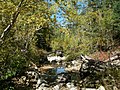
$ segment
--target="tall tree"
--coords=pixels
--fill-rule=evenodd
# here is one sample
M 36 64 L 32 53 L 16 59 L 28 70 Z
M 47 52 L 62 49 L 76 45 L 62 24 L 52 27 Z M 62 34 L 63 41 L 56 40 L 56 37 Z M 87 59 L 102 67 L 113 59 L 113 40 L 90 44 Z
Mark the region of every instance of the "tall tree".
M 5 0 L 0 2 L 0 34 L 2 41 L 1 43 L 0 41 L 0 71 L 1 77 L 0 75 L 0 80 L 3 80 L 13 76 L 17 74 L 17 73 L 21 73 L 22 68 L 26 67 L 31 60 L 34 62 L 38 62 L 43 54 L 43 50 L 42 50 L 36 46 L 36 42 L 38 41 L 41 42 L 35 33 L 37 30 L 42 31 L 40 34 L 42 33 L 43 34 L 43 38 L 46 40 L 46 44 L 48 44 L 49 45 L 51 37 L 47 36 L 47 34 L 51 34 L 52 30 L 53 30 L 51 17 L 52 13 L 50 9 L 49 11 L 48 3 L 44 2 L 46 1 L 38 0 L 14 0 Z M 47 31 L 43 28 L 47 27 Z

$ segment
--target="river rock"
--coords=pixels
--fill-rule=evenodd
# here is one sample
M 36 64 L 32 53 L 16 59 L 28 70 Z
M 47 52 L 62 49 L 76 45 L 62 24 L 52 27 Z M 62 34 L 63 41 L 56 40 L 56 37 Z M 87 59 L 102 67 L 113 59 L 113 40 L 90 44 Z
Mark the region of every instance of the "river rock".
M 80 90 L 104 90 L 106 89 L 102 86 L 101 85 L 98 89 L 94 88 L 83 88 Z

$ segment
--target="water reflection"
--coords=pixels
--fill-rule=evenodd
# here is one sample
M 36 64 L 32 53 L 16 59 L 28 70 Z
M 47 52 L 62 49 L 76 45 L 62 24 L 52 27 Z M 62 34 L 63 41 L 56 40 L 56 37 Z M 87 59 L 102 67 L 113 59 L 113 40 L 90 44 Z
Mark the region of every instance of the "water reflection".
M 66 71 L 64 67 L 56 67 L 58 68 L 53 68 L 48 70 L 44 75 L 43 78 L 44 76 L 44 78 L 47 82 L 52 84 L 52 82 L 56 82 L 57 79 L 57 82 L 66 82 L 67 81 L 72 82 L 76 84 L 80 82 L 80 77 L 79 73 L 75 72 L 70 72 Z
M 58 68 L 49 69 L 46 73 L 46 74 L 51 75 L 56 75 L 61 73 L 65 73 L 66 72 L 64 67 L 56 67 Z
M 65 68 L 63 67 L 60 67 L 56 68 L 56 74 L 65 73 Z

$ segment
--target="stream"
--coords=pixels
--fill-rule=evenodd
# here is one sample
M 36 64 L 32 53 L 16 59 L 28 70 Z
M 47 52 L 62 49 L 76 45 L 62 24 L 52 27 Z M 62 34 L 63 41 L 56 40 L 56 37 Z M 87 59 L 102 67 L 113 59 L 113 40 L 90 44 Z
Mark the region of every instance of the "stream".
M 29 67 L 29 69 L 25 72 L 23 76 L 15 78 L 12 79 L 12 80 L 16 86 L 16 83 L 17 85 L 18 86 L 14 89 L 17 90 L 52 90 L 105 90 L 105 88 L 101 85 L 105 84 L 100 82 L 103 82 L 101 79 L 105 72 L 104 70 L 106 70 L 104 65 L 108 65 L 106 63 L 99 61 L 90 60 L 90 62 L 87 61 L 86 63 L 81 60 L 81 57 L 78 57 L 74 60 L 68 61 L 64 60 L 60 61 L 60 58 L 58 62 L 49 62 L 48 64 L 44 64 L 40 66 L 33 65 Z M 114 80 L 114 78 L 112 81 L 111 76 L 106 78 L 111 80 L 110 83 L 117 85 Z M 98 75 L 96 74 L 97 73 L 91 70 L 96 68 L 95 67 L 95 65 L 97 65 L 96 67 L 100 67 L 96 70 L 100 70 L 101 71 L 97 71 Z M 106 87 L 111 87 L 108 90 L 119 90 L 117 89 L 113 89 L 113 88 L 113 86 L 108 86 Z M 89 87 L 89 89 L 83 88 L 85 87 Z M 83 73 L 79 71 L 82 70 L 83 70 Z M 80 77 L 83 76 L 84 76 L 84 78 Z M 118 82 L 118 86 L 119 88 L 119 84 Z M 102 74 L 99 75 L 99 73 L 100 73 Z M 79 68 L 83 67 L 82 68 L 82 69 Z M 107 83 L 109 81 L 108 79 Z M 90 72 L 89 70 L 90 68 Z M 87 70 L 89 71 L 86 71 Z M 96 89 L 97 88 L 99 89 Z

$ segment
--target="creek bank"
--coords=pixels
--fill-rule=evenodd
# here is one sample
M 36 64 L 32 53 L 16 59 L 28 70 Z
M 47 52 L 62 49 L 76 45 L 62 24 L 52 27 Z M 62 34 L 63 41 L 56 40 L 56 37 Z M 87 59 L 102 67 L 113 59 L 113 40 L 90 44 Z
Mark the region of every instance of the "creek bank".
M 114 90 L 113 87 L 120 88 L 120 84 L 119 79 L 117 82 L 115 78 L 115 76 L 114 78 L 110 72 L 107 73 L 112 76 L 103 77 L 107 75 L 106 72 L 107 69 L 110 69 L 108 68 L 112 66 L 116 67 L 114 68 L 115 70 L 119 69 L 120 57 L 118 55 L 114 60 L 108 61 L 104 61 L 106 62 L 95 60 L 84 55 L 80 55 L 80 56 L 75 58 L 75 59 L 70 61 L 62 60 L 58 62 L 51 62 L 47 64 L 42 66 L 38 66 L 32 63 L 33 65 L 29 67 L 29 69 L 24 73 L 26 74 L 22 76 L 18 79 L 17 80 L 13 79 L 14 82 L 17 81 L 16 83 L 20 85 L 22 85 L 26 87 L 31 87 L 31 90 L 79 90 L 81 89 L 88 90 L 83 88 L 84 87 L 99 88 L 100 85 L 105 85 L 105 83 L 109 82 L 106 86 L 110 90 Z M 110 83 L 114 84 L 112 85 L 114 86 L 109 86 Z M 110 79 L 107 81 L 105 80 Z M 102 77 L 103 79 L 103 80 L 101 79 Z M 113 58 L 112 56 L 111 58 Z M 103 81 L 104 83 L 102 83 Z

